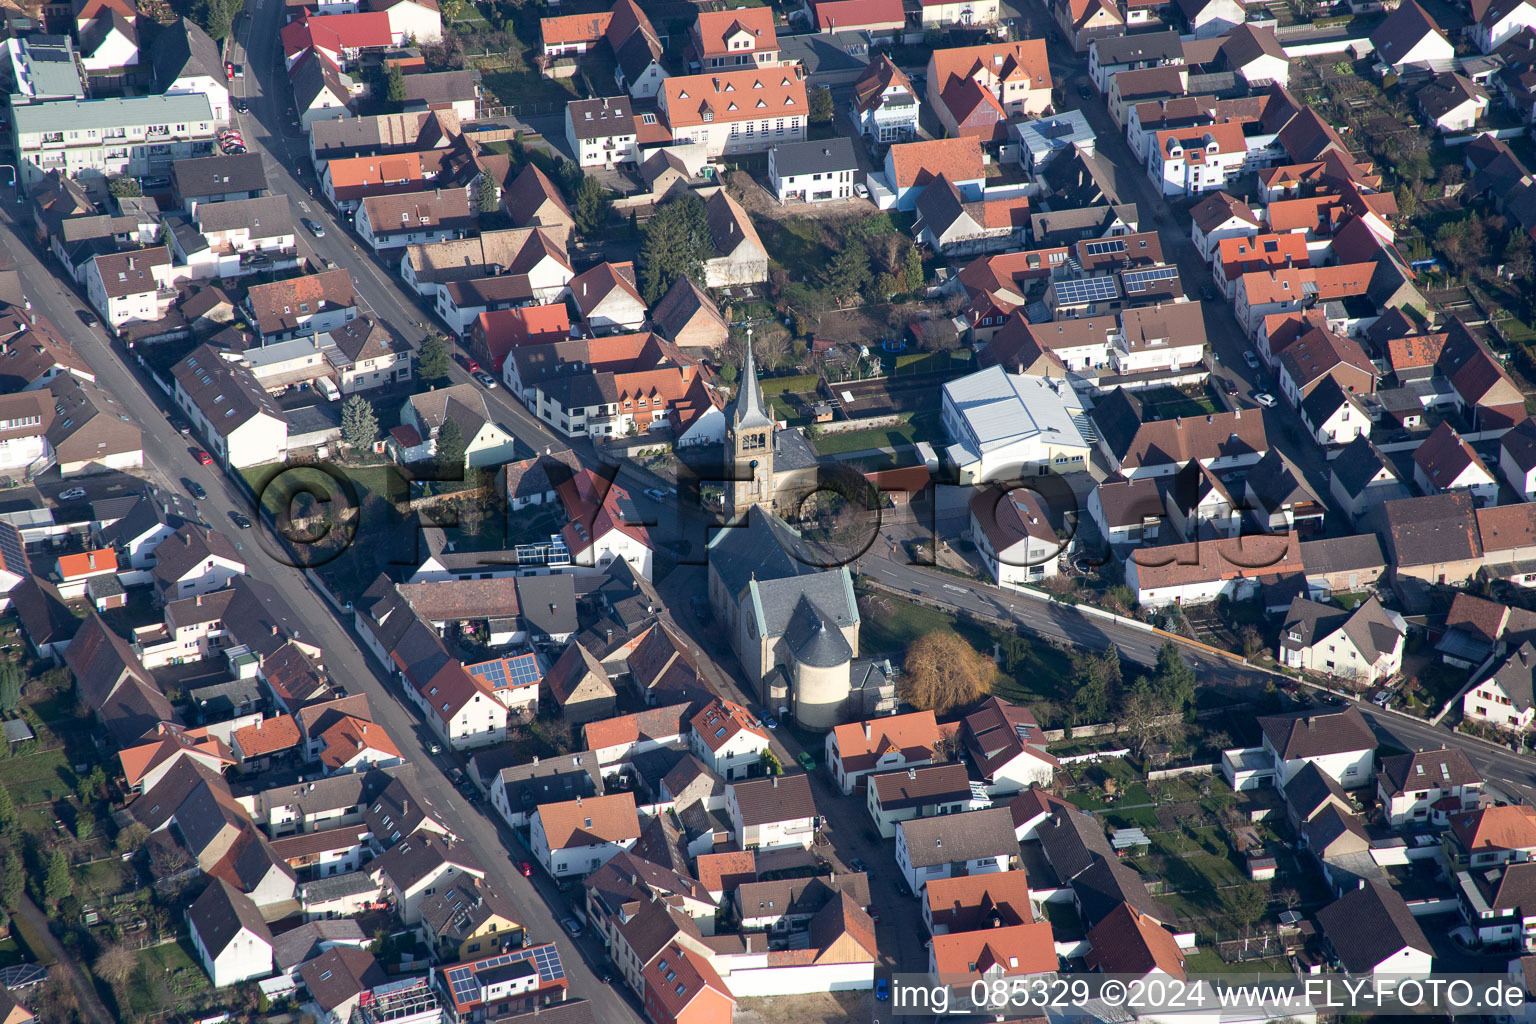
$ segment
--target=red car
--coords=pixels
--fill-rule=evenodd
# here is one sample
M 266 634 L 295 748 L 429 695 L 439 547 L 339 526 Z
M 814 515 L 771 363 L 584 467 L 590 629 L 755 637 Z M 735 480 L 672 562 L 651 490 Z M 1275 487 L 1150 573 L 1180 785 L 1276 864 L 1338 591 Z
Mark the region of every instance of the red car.
M 466 365 L 469 373 L 474 374 L 480 372 L 480 366 L 476 360 L 468 359 Z
M 213 462 L 211 455 L 204 450 L 200 449 L 194 449 L 193 454 L 194 458 L 203 466 L 210 466 Z
M 532 873 L 532 865 L 528 862 L 525 861 L 520 863 L 519 867 L 521 872 L 524 877 L 531 877 Z

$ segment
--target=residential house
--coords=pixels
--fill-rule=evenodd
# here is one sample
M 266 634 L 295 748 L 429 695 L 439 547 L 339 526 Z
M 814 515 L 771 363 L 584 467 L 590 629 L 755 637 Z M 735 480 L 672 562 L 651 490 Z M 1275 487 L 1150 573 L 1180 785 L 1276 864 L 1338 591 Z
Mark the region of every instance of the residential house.
M 218 47 L 204 30 L 184 16 L 163 28 L 156 36 L 150 52 L 150 60 L 159 92 L 166 97 L 202 97 L 209 105 L 213 121 L 220 124 L 228 122 L 230 114 L 229 84 L 220 60 Z
M 65 373 L 54 377 L 46 390 L 53 400 L 55 415 L 44 436 L 61 476 L 66 478 L 86 474 L 140 469 L 143 464 L 142 434 L 110 392 L 90 380 Z
M 1367 394 L 1374 392 L 1377 372 L 1361 345 L 1355 339 L 1315 327 L 1300 336 L 1279 354 L 1281 392 L 1293 406 L 1299 408 L 1312 391 L 1325 379 L 1332 378 L 1346 393 Z
M 1428 825 L 1447 825 L 1452 815 L 1476 809 L 1481 799 L 1484 779 L 1459 747 L 1382 757 L 1377 776 L 1377 797 L 1384 821 L 1394 828 Z
M 617 263 L 602 262 L 571 279 L 569 283 L 570 297 L 588 330 L 596 337 L 599 333 L 612 334 L 638 330 L 645 325 L 648 309 L 637 287 L 633 262 Z
M 1305 764 L 1312 763 L 1346 789 L 1368 785 L 1373 774 L 1376 740 L 1358 709 L 1351 706 L 1340 710 L 1304 710 L 1259 718 L 1258 723 L 1262 732 L 1262 749 L 1274 766 L 1276 784 L 1283 787 Z
M 521 827 L 528 824 L 531 815 L 539 805 L 574 801 L 578 797 L 589 799 L 602 793 L 599 756 L 595 751 L 585 751 L 575 754 L 533 759 L 526 763 L 502 766 L 488 774 L 486 756 L 494 757 L 494 751 L 476 755 L 471 764 L 471 771 L 478 776 L 492 804 L 512 826 Z
M 1536 501 L 1536 419 L 1526 417 L 1499 438 L 1499 470 L 1504 479 L 1524 501 Z
M 1176 6 L 1189 32 L 1197 39 L 1209 39 L 1225 35 L 1245 22 L 1246 16 L 1243 4 L 1237 0 L 1177 0 Z
M 1335 377 L 1328 375 L 1318 380 L 1300 404 L 1299 413 L 1313 439 L 1320 445 L 1347 445 L 1359 438 L 1369 438 L 1372 423 L 1369 412 L 1356 394 L 1341 387 Z
M 762 755 L 770 748 L 770 739 L 767 731 L 747 709 L 736 703 L 717 697 L 704 706 L 691 720 L 690 748 L 703 763 L 728 782 L 759 774 L 762 770 Z
M 1490 100 L 1487 90 L 1480 85 L 1461 74 L 1448 72 L 1437 75 L 1415 93 L 1414 99 L 1426 121 L 1442 133 L 1450 134 L 1471 131 L 1487 112 Z
M 174 400 L 204 440 L 214 458 L 226 466 L 241 468 L 281 461 L 288 447 L 287 420 L 249 370 L 223 358 L 217 350 L 205 344 L 178 362 L 172 371 L 175 382 Z
M 959 813 L 985 805 L 985 799 L 974 793 L 964 765 L 952 762 L 940 765 L 930 765 L 872 775 L 868 783 L 866 805 L 870 816 L 882 838 L 894 838 L 898 823 L 916 818 L 926 818 Z
M 978 140 L 972 136 L 949 139 L 911 142 L 892 145 L 886 155 L 884 169 L 885 186 L 894 194 L 894 205 L 899 210 L 912 211 L 923 189 L 942 176 L 958 189 L 966 201 L 981 200 L 985 174 L 985 160 Z
M 1220 243 L 1229 238 L 1244 238 L 1256 234 L 1261 226 L 1259 216 L 1245 203 L 1222 191 L 1208 196 L 1191 209 L 1192 239 L 1202 259 L 1208 263 L 1216 259 Z
M 775 195 L 781 203 L 792 201 L 817 202 L 852 199 L 855 178 L 859 168 L 851 139 L 837 138 L 820 141 L 810 141 L 778 145 L 769 151 L 769 181 Z
M 366 197 L 356 211 L 354 222 L 360 238 L 376 252 L 416 244 L 426 244 L 461 238 L 474 228 L 477 219 L 471 210 L 467 193 L 462 188 Z
M 981 931 L 996 927 L 1009 927 L 1031 923 L 1037 919 L 1025 871 L 1006 871 L 969 876 L 933 879 L 927 885 L 923 908 L 923 919 L 931 935 Z
M 1372 880 L 1319 910 L 1317 916 L 1318 930 L 1346 973 L 1357 976 L 1405 978 L 1428 976 L 1433 966 L 1433 949 L 1403 898 L 1397 891 L 1384 883 Z
M 1345 679 L 1355 685 L 1373 686 L 1396 675 L 1401 670 L 1406 628 L 1403 618 L 1385 610 L 1373 594 L 1351 611 L 1299 597 L 1293 600 L 1281 632 L 1278 658 L 1285 666 Z
M 310 132 L 318 122 L 353 117 L 356 98 L 362 91 L 361 85 L 341 70 L 335 58 L 322 49 L 312 48 L 303 52 L 289 68 L 288 72 L 295 108 L 298 112 L 301 130 Z
M 223 879 L 215 878 L 187 911 L 191 942 L 214 986 L 219 988 L 269 976 L 273 971 L 273 936 L 253 902 Z
M 864 786 L 872 773 L 931 764 L 940 740 L 940 731 L 932 711 L 918 711 L 904 714 L 839 725 L 828 732 L 825 743 L 826 763 L 846 796 Z
M 780 61 L 780 54 L 771 10 L 759 8 L 746 8 L 738 10 L 701 11 L 689 30 L 693 59 L 705 72 L 720 69 L 728 70 L 751 65 L 777 65 Z
M 1454 47 L 1434 19 L 1414 0 L 1407 0 L 1378 25 L 1370 37 L 1375 57 L 1393 71 L 1400 73 L 1406 68 L 1439 70 L 1449 67 L 1454 57 Z
M 1051 525 L 1048 513 L 1037 492 L 1020 487 L 1005 491 L 999 485 L 977 491 L 970 501 L 970 535 L 993 578 L 998 584 L 1035 582 L 1057 574 L 1063 546 Z
M 222 533 L 194 523 L 185 523 L 154 548 L 155 563 L 150 572 L 157 602 L 162 605 L 178 600 L 195 597 L 222 589 L 235 577 L 246 575 L 247 561 L 232 542 Z
M 565 136 L 580 167 L 613 167 L 636 162 L 638 131 L 636 119 L 627 96 L 570 101 L 565 107 Z M 655 119 L 654 114 L 644 115 Z
M 1427 494 L 1465 491 L 1479 505 L 1488 505 L 1496 500 L 1499 482 L 1481 458 L 1448 422 L 1443 421 L 1413 452 L 1415 483 Z
M 941 124 L 953 135 L 960 135 L 960 127 L 978 102 L 1000 111 L 1003 120 L 1019 116 L 1039 116 L 1050 107 L 1053 84 L 1042 38 L 1018 41 L 932 50 L 926 71 L 926 102 L 937 112 Z
M 1472 8 L 1471 12 L 1474 22 L 1467 31 L 1482 53 L 1487 54 L 1494 52 L 1504 43 L 1524 31 L 1536 31 L 1536 6 L 1526 0 L 1479 0 Z
M 625 793 L 539 805 L 530 819 L 530 847 L 536 859 L 554 877 L 583 876 L 597 869 L 621 851 L 630 849 L 641 835 L 633 793 Z
M 924 886 L 933 879 L 1009 871 L 1019 864 L 1019 845 L 1015 837 L 1011 814 L 1007 807 L 993 807 L 932 818 L 901 821 L 897 826 L 895 855 L 898 869 L 913 893 L 921 896 Z
M 703 144 L 710 157 L 765 151 L 779 144 L 804 140 L 808 116 L 808 101 L 802 69 L 797 65 L 790 67 L 759 67 L 666 79 L 662 84 L 658 98 L 661 112 L 676 144 Z
M 1527 805 L 1495 805 L 1450 815 L 1450 829 L 1443 837 L 1443 850 L 1446 862 L 1451 870 L 1468 869 L 1480 871 L 1512 863 L 1529 862 L 1536 851 L 1536 810 Z
M 402 461 L 409 462 L 435 457 L 439 435 L 444 424 L 450 420 L 458 427 L 463 444 L 466 469 L 493 466 L 505 462 L 514 450 L 515 440 L 493 420 L 483 394 L 477 385 L 467 383 L 411 395 L 401 406 L 400 423 L 415 436 L 406 439 L 415 443 L 401 445 Z
M 892 144 L 910 141 L 917 133 L 920 104 L 909 78 L 885 53 L 875 55 L 853 84 L 849 111 L 852 122 L 857 126 L 860 135 L 880 144 Z
M 367 869 L 371 877 L 382 884 L 401 922 L 413 926 L 421 922 L 423 907 L 435 895 L 445 879 L 467 876 L 483 879 L 486 872 L 468 845 L 429 831 L 420 831 L 394 844 L 369 863 Z
M 705 199 L 706 216 L 712 243 L 717 254 L 705 261 L 705 286 L 714 290 L 765 282 L 768 278 L 768 253 L 744 208 L 722 187 Z
M 1408 493 L 1398 476 L 1394 465 L 1363 433 L 1346 445 L 1329 466 L 1330 494 L 1341 510 L 1353 519 L 1387 501 L 1406 498 Z
M 1536 647 L 1528 639 L 1508 654 L 1494 671 L 1465 694 L 1462 699 L 1464 718 L 1520 733 L 1528 730 L 1536 716 L 1536 700 L 1533 696 L 1532 678 L 1536 670 Z
M 1030 709 L 1013 705 L 995 696 L 989 698 L 962 721 L 960 736 L 989 793 L 1007 795 L 1038 785 L 1047 788 L 1052 784 L 1059 761 L 1047 751 L 1042 730 Z
M 139 250 L 98 255 L 87 265 L 84 282 L 87 298 L 106 324 L 115 329 L 135 323 L 159 320 L 165 315 L 176 295 L 172 281 L 171 255 L 164 245 Z
M 1157 921 L 1126 903 L 1121 903 L 1093 927 L 1087 937 L 1089 948 L 1087 962 L 1090 967 L 1107 974 L 1141 977 L 1165 977 L 1181 980 L 1186 977 L 1186 955 L 1173 935 Z
M 402 343 L 380 322 L 368 315 L 362 315 L 329 332 L 330 346 L 321 343 L 327 360 L 335 371 L 341 393 L 345 395 L 409 381 L 412 375 L 412 359 L 409 349 Z
M 1118 6 L 1094 0 L 1057 0 L 1050 5 L 1051 12 L 1061 30 L 1078 54 L 1085 53 L 1096 40 L 1108 37 L 1124 36 L 1125 20 Z
M 728 785 L 726 791 L 727 808 L 737 844 L 744 850 L 771 850 L 793 847 L 808 849 L 812 844 L 820 822 L 807 775 L 794 774 L 739 781 Z

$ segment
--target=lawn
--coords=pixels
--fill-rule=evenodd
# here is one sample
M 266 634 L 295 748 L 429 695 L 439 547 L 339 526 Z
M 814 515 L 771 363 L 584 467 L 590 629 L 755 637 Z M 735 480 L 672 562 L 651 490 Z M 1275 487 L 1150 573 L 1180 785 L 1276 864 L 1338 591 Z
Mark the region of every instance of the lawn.
M 1202 947 L 1195 951 L 1187 952 L 1185 956 L 1185 969 L 1190 974 L 1283 974 L 1290 975 L 1292 971 L 1288 961 L 1279 958 L 1255 960 L 1242 963 L 1226 963 L 1214 949 L 1207 947 Z
M 1218 408 L 1209 396 L 1202 395 L 1198 398 L 1192 397 L 1183 392 L 1171 387 L 1164 386 L 1148 389 L 1140 395 L 1146 408 L 1156 419 L 1165 420 L 1177 417 L 1186 417 L 1206 415 L 1216 412 Z
M 811 442 L 820 455 L 834 455 L 871 449 L 890 448 L 913 444 L 922 439 L 937 436 L 939 426 L 938 414 L 936 410 L 929 412 L 902 414 L 900 423 L 894 426 L 865 430 L 825 434 Z
M 138 951 L 139 967 L 128 987 L 128 1009 L 136 1015 L 147 1015 L 177 1006 L 185 997 L 207 989 L 210 984 L 205 974 L 179 942 L 171 942 Z
M 834 252 L 818 239 L 818 225 L 813 221 L 803 218 L 772 219 L 754 216 L 753 223 L 771 260 L 786 268 L 802 268 L 821 267 L 830 262 Z
M 0 783 L 4 784 L 17 804 L 50 803 L 73 792 L 75 777 L 64 750 L 60 748 L 25 755 L 21 755 L 0 759 Z
M 360 504 L 365 503 L 370 495 L 379 495 L 392 504 L 404 502 L 408 497 L 406 478 L 392 465 L 342 467 L 330 466 L 330 472 L 315 467 L 276 465 L 246 468 L 240 472 L 252 492 L 259 497 L 263 514 L 276 517 L 283 509 L 292 509 L 294 502 L 306 494 L 312 496 L 304 501 L 332 501 L 344 509 L 352 503 L 351 489 Z
M 561 106 L 578 97 L 574 79 L 548 79 L 534 71 L 482 70 L 482 83 L 487 93 L 487 105 L 499 105 L 521 110 L 528 108 L 538 111 Z
M 860 598 L 861 634 L 861 652 L 868 656 L 889 656 L 899 661 L 909 644 L 920 636 L 943 629 L 953 629 L 979 650 L 990 653 L 1002 634 L 946 613 L 911 603 L 887 594 L 874 595 L 865 593 Z M 1019 650 L 1020 655 L 1011 668 L 1005 666 L 993 686 L 993 693 L 1013 703 L 1027 705 L 1040 699 L 1057 700 L 1072 672 L 1070 660 L 1065 654 L 1043 643 L 1025 641 Z M 1143 802 L 1147 797 L 1142 789 L 1142 800 L 1121 802 Z

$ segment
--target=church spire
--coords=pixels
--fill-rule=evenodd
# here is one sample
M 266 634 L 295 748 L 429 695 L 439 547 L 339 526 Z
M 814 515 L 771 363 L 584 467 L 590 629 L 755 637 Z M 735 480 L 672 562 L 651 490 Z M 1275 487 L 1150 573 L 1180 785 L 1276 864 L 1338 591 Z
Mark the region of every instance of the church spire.
M 763 427 L 772 427 L 774 422 L 765 412 L 765 403 L 755 368 L 750 331 L 747 336 L 745 360 L 735 405 L 733 423 L 736 429 Z

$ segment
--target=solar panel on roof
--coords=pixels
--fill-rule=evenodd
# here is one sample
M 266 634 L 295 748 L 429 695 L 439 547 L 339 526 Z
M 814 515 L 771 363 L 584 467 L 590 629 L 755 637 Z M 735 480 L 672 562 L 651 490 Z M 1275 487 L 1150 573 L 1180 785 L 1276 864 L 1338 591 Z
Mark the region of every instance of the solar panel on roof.
M 510 671 L 511 686 L 522 686 L 537 683 L 541 678 L 536 655 L 530 652 L 506 660 Z
M 1122 239 L 1100 241 L 1086 243 L 1085 249 L 1086 255 L 1102 255 L 1126 251 L 1126 244 Z
M 1117 296 L 1117 289 L 1113 277 L 1106 276 L 1070 279 L 1055 282 L 1056 294 L 1059 303 L 1074 304 L 1111 300 Z
M 1179 275 L 1178 268 L 1170 266 L 1161 266 L 1146 269 L 1124 272 L 1122 276 L 1125 286 L 1129 290 L 1140 290 L 1155 282 L 1177 279 Z

